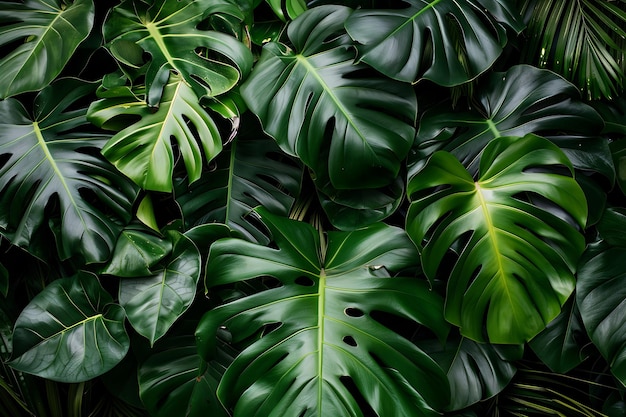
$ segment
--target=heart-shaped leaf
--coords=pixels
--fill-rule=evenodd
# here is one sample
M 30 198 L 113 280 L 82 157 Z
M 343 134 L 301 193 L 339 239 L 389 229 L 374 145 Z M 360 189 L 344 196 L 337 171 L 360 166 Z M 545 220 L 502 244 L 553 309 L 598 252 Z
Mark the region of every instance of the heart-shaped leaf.
M 172 249 L 172 242 L 167 239 L 141 227 L 129 226 L 120 234 L 111 259 L 101 273 L 113 275 L 120 277 L 134 277 L 151 275 L 158 262 L 170 253 Z
M 501 53 L 507 41 L 506 28 L 514 29 L 518 34 L 524 28 L 521 18 L 511 3 L 501 0 L 405 0 L 406 7 L 395 9 L 363 9 L 355 11 L 345 23 L 348 33 L 357 43 L 359 59 L 392 78 L 412 83 L 423 78 L 445 86 L 453 86 L 467 82 L 489 68 Z
M 159 106 L 156 110 L 148 106 L 145 100 L 146 93 L 145 88 L 140 87 L 133 90 L 117 88 L 116 93 L 91 104 L 88 115 L 90 121 L 100 127 L 115 129 L 119 127 L 118 120 L 124 117 L 140 117 L 139 121 L 123 128 L 108 141 L 102 151 L 105 157 L 143 189 L 157 191 L 170 192 L 173 187 L 172 177 L 177 155 L 173 148 L 172 139 L 174 139 L 186 168 L 190 182 L 198 180 L 201 174 L 204 160 L 210 161 L 222 150 L 222 144 L 220 134 L 213 120 L 199 103 L 199 99 L 192 89 L 180 76 L 171 75 L 164 87 Z
M 217 31 L 201 29 L 201 24 L 211 15 L 233 6 L 227 2 L 208 0 L 159 0 L 149 3 L 139 0 L 126 0 L 110 11 L 104 26 L 104 35 L 107 46 L 113 55 L 123 63 L 137 67 L 143 65 L 142 52 L 148 52 L 151 57 L 146 73 L 147 101 L 150 105 L 158 105 L 160 94 L 159 89 L 152 89 L 153 83 L 160 84 L 160 79 L 167 79 L 170 70 L 180 75 L 199 97 L 206 95 L 216 96 L 229 90 L 244 76 L 249 72 L 252 65 L 252 55 L 245 45 L 233 37 Z M 213 54 L 219 54 L 225 58 L 214 59 Z
M 121 229 L 120 222 L 128 222 L 133 202 L 137 194 L 137 189 L 99 154 L 107 138 L 90 132 L 85 109 L 74 109 L 73 104 L 94 90 L 96 85 L 75 79 L 62 79 L 43 90 L 37 95 L 34 105 L 36 113 L 31 117 L 20 103 L 12 98 L 0 102 L 0 226 L 3 235 L 16 245 L 31 248 L 31 241 L 50 223 L 55 234 L 58 252 L 62 260 L 79 254 L 88 262 L 102 262 L 108 259 Z M 52 208 L 58 199 L 58 210 L 45 210 Z
M 129 340 L 124 326 L 125 312 L 119 305 L 115 304 L 110 296 L 100 285 L 96 277 L 86 273 L 81 273 L 73 277 L 60 279 L 53 282 L 31 300 L 21 313 L 16 322 L 13 337 L 13 358 L 8 364 L 15 369 L 52 380 L 66 382 L 79 382 L 92 379 L 108 371 L 123 359 L 129 349 Z
M 93 25 L 94 17 L 94 5 L 92 0 L 76 0 L 69 2 L 57 0 L 32 0 L 24 2 L 0 2 L 0 45 L 10 45 L 17 41 L 20 45 L 0 59 L 0 98 L 5 98 L 24 92 L 40 90 L 53 81 L 61 72 L 81 42 L 86 39 Z
M 264 130 L 275 139 L 286 153 L 297 156 L 319 176 L 328 177 L 333 187 L 339 189 L 384 187 L 395 180 L 414 137 L 413 123 L 416 117 L 417 102 L 413 89 L 406 84 L 392 81 L 372 72 L 363 64 L 354 64 L 354 54 L 343 28 L 343 23 L 353 10 L 342 6 L 321 6 L 306 11 L 288 26 L 288 35 L 296 50 L 275 42 L 267 43 L 252 75 L 241 87 L 241 93 L 249 107 L 262 121 Z
M 534 135 L 522 137 L 503 137 L 493 140 L 485 149 L 480 161 L 480 175 L 476 181 L 454 156 L 444 151 L 436 152 L 424 168 L 409 182 L 408 193 L 412 201 L 407 218 L 407 231 L 420 250 L 425 273 L 431 278 L 441 277 L 448 280 L 446 318 L 452 323 L 461 327 L 462 334 L 474 340 L 508 344 L 520 344 L 530 339 L 545 328 L 546 324 L 556 317 L 575 286 L 574 271 L 586 244 L 580 230 L 584 227 L 587 214 L 585 196 L 573 177 L 559 172 L 562 167 L 572 170 L 569 160 L 553 143 Z M 572 225 L 541 206 L 532 203 L 537 195 L 569 214 Z M 460 248 L 455 260 L 450 265 L 449 248 L 456 246 Z
M 380 416 L 403 416 L 408 409 L 421 416 L 437 416 L 433 408 L 443 407 L 448 401 L 447 380 L 440 367 L 426 354 L 394 330 L 400 321 L 407 326 L 426 326 L 443 338 L 449 329 L 442 316 L 442 300 L 430 290 L 426 282 L 414 277 L 389 275 L 415 266 L 417 255 L 403 230 L 379 223 L 353 232 L 329 232 L 327 242 L 323 243 L 318 232 L 308 224 L 274 216 L 259 207 L 261 218 L 270 230 L 275 245 L 263 246 L 236 239 L 222 239 L 211 246 L 207 268 L 206 286 L 216 287 L 269 276 L 280 282 L 277 286 L 224 304 L 206 313 L 196 331 L 200 353 L 209 360 L 215 352 L 216 332 L 222 325 L 232 336 L 232 343 L 250 344 L 227 369 L 218 388 L 218 396 L 227 407 L 234 408 L 234 416 L 303 415 L 363 416 L 359 397 Z
M 126 311 L 130 323 L 137 332 L 147 338 L 151 344 L 163 336 L 177 319 L 188 309 L 195 297 L 201 272 L 200 253 L 190 239 L 175 231 L 168 231 L 167 236 L 173 243 L 172 252 L 162 269 L 149 276 L 122 279 L 119 288 L 119 301 Z

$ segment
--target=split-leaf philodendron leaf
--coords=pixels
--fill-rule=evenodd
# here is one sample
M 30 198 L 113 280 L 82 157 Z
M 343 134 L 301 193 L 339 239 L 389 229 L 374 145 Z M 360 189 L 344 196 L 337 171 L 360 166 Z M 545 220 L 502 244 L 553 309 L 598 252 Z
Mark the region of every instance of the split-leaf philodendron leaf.
M 207 268 L 206 285 L 211 288 L 269 276 L 279 281 L 281 285 L 224 304 L 206 313 L 196 331 L 200 352 L 208 361 L 215 352 L 216 334 L 221 325 L 232 335 L 232 343 L 243 343 L 263 329 L 262 337 L 255 337 L 227 369 L 218 388 L 218 397 L 228 407 L 234 407 L 234 416 L 364 416 L 357 397 L 362 396 L 378 416 L 405 417 L 408 409 L 414 416 L 434 416 L 448 401 L 447 380 L 441 368 L 418 347 L 388 326 L 400 319 L 430 328 L 440 337 L 445 337 L 448 329 L 442 314 L 442 299 L 430 290 L 426 281 L 414 276 L 392 275 L 416 265 L 417 255 L 403 230 L 379 223 L 353 232 L 328 232 L 327 241 L 309 224 L 270 215 L 266 210 L 258 209 L 262 220 L 270 230 L 277 249 L 234 239 L 222 239 L 211 246 Z
M 113 136 L 106 144 L 102 150 L 103 155 L 137 184 L 147 190 L 170 192 L 173 187 L 172 177 L 177 156 L 172 141 L 172 137 L 184 163 L 190 183 L 200 178 L 204 164 L 218 155 L 222 148 L 221 138 L 216 124 L 199 102 L 199 98 L 189 85 L 179 75 L 171 75 L 163 88 L 158 108 L 152 108 L 147 105 L 145 88 L 140 87 L 133 90 L 122 88 L 91 104 L 88 115 L 90 121 L 98 126 L 116 130 L 119 126 L 117 119 L 125 117 L 141 117 L 138 121 L 124 128 Z
M 536 335 L 557 315 L 575 286 L 574 270 L 586 244 L 580 231 L 585 225 L 587 214 L 585 195 L 570 174 L 573 169 L 568 159 L 554 144 L 533 134 L 522 137 L 503 137 L 493 140 L 485 149 L 480 160 L 479 175 L 476 181 L 452 154 L 444 151 L 436 152 L 421 171 L 408 184 L 408 193 L 412 202 L 407 217 L 407 231 L 420 250 L 424 270 L 429 279 L 440 278 L 448 280 L 445 318 L 461 328 L 462 334 L 474 340 L 508 344 L 522 344 Z M 566 219 L 557 217 L 545 204 L 553 204 L 568 214 Z M 460 247 L 455 260 L 448 259 L 449 249 L 455 245 Z M 534 204 L 535 195 L 547 201 L 542 205 Z M 566 174 L 560 172 L 565 167 Z
M 229 35 L 216 31 L 199 28 L 200 24 L 209 16 L 231 6 L 227 1 L 205 0 L 157 0 L 151 4 L 138 0 L 125 0 L 111 11 L 104 26 L 104 36 L 109 50 L 121 62 L 133 67 L 143 66 L 143 51 L 147 52 L 151 58 L 146 72 L 147 102 L 151 105 L 157 105 L 160 97 L 160 87 L 168 78 L 167 73 L 171 71 L 177 72 L 199 97 L 206 95 L 215 96 L 230 90 L 244 76 L 249 72 L 252 65 L 252 55 L 242 42 Z M 221 54 L 223 59 L 215 59 L 208 54 Z
M 11 45 L 18 41 L 17 47 L 0 59 L 0 98 L 10 97 L 20 93 L 39 90 L 45 87 L 59 75 L 81 42 L 86 39 L 93 26 L 94 16 L 94 7 L 93 0 L 74 0 L 67 6 L 60 0 L 32 0 L 25 2 L 0 2 L 0 46 Z
M 131 208 L 137 192 L 135 187 L 98 153 L 108 137 L 91 133 L 84 108 L 74 109 L 74 103 L 95 90 L 96 85 L 75 79 L 63 79 L 42 90 L 36 97 L 34 105 L 36 112 L 32 117 L 16 99 L 10 98 L 0 102 L 0 111 L 3 115 L 0 126 L 0 233 L 16 245 L 28 247 L 35 234 L 42 234 L 49 225 L 55 234 L 58 253 L 63 260 L 79 254 L 88 262 L 102 262 L 108 259 L 121 229 L 120 220 L 128 222 L 131 212 Z M 57 199 L 58 211 L 49 210 Z M 109 217 L 108 212 L 119 218 Z
M 359 59 L 392 78 L 408 82 L 418 81 L 423 78 L 445 86 L 454 86 L 467 82 L 488 69 L 501 54 L 507 41 L 507 27 L 518 33 L 524 28 L 521 18 L 509 2 L 501 0 L 406 0 L 406 7 L 395 9 L 361 9 L 354 12 L 346 22 L 346 29 L 357 44 Z
M 288 26 L 288 35 L 296 50 L 274 41 L 266 44 L 260 59 L 249 79 L 242 85 L 241 93 L 249 107 L 260 119 L 266 132 L 276 139 L 282 150 L 298 157 L 320 177 L 328 177 L 333 187 L 339 189 L 384 187 L 394 181 L 413 141 L 414 133 L 413 123 L 417 112 L 417 101 L 412 88 L 407 84 L 393 81 L 374 73 L 363 64 L 355 64 L 351 44 L 343 28 L 344 21 L 353 10 L 340 6 L 320 6 L 305 12 Z

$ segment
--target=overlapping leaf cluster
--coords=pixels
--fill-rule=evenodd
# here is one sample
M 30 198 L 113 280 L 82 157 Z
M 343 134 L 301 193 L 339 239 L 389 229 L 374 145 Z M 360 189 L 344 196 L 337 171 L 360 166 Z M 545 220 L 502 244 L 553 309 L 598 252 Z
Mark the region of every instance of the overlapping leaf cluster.
M 0 376 L 0 415 L 228 416 L 321 416 L 370 417 L 550 413 L 554 415 L 611 415 L 625 409 L 624 267 L 620 263 L 626 244 L 625 106 L 622 102 L 626 5 L 600 1 L 430 0 L 332 2 L 324 0 L 123 0 L 114 6 L 92 0 L 0 2 L 0 341 L 3 366 Z M 558 384 L 563 376 L 576 385 Z

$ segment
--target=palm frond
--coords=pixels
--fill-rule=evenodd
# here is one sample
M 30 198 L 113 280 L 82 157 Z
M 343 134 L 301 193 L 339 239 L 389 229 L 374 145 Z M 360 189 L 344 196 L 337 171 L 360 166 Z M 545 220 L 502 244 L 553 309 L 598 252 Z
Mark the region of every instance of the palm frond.
M 522 59 L 526 62 L 557 72 L 578 86 L 586 99 L 591 100 L 603 98 L 611 99 L 624 90 L 624 80 L 623 59 L 626 35 L 626 5 L 622 2 L 612 2 L 604 0 L 553 0 L 549 1 L 521 0 L 521 13 L 529 17 L 528 25 L 525 33 L 527 40 L 522 52 Z

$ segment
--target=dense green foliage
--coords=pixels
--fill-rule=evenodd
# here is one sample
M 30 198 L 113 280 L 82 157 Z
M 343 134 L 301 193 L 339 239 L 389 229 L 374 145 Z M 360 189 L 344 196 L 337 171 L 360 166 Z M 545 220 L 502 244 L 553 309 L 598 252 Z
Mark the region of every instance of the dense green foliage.
M 50 417 L 109 416 L 326 417 L 515 416 L 623 416 L 626 412 L 626 189 L 626 0 L 348 0 L 122 0 L 115 4 L 93 0 L 26 0 L 0 3 L 0 415 Z

